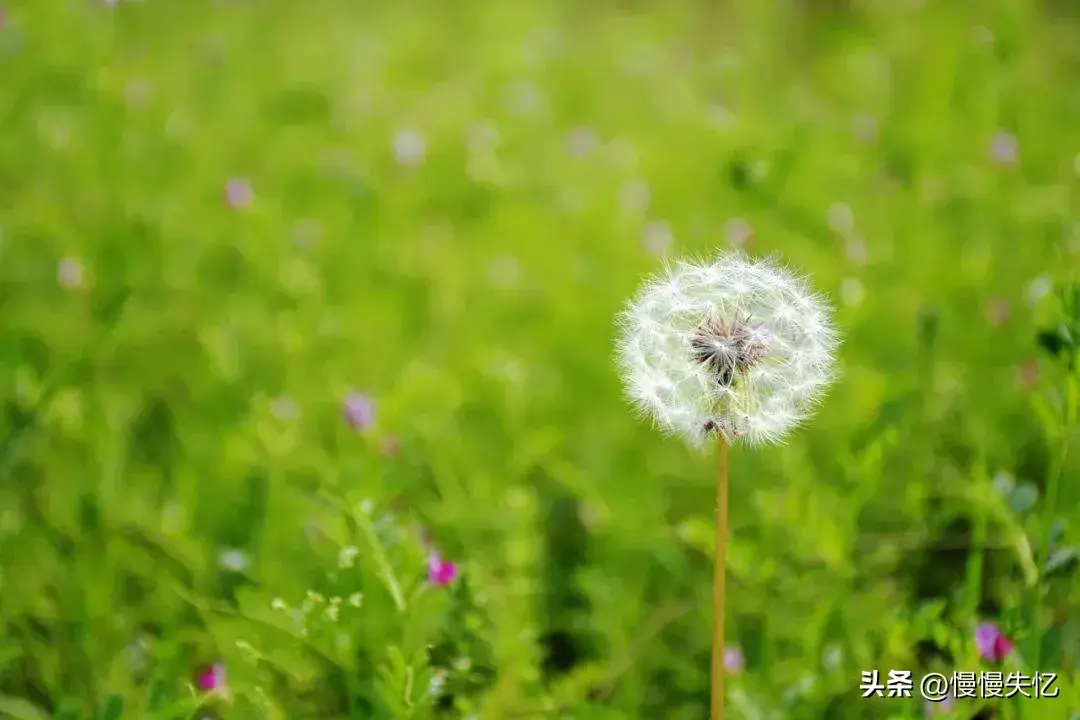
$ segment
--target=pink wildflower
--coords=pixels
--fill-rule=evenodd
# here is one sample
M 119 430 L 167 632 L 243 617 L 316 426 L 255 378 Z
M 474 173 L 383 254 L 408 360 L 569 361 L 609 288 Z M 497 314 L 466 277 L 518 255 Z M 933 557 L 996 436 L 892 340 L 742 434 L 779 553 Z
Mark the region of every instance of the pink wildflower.
M 995 624 L 987 622 L 978 625 L 973 635 L 981 657 L 985 660 L 991 662 L 999 662 L 1013 650 L 1014 646 L 1012 642 L 1002 634 L 1000 630 Z
M 224 194 L 225 200 L 228 206 L 233 209 L 242 209 L 250 205 L 254 197 L 254 192 L 252 186 L 248 180 L 244 178 L 233 178 L 226 183 L 224 190 Z
M 743 670 L 745 666 L 745 659 L 741 649 L 737 646 L 729 646 L 724 650 L 723 659 L 724 669 L 730 674 L 735 674 Z
M 214 664 L 199 674 L 198 679 L 198 688 L 206 692 L 219 692 L 223 691 L 225 687 L 226 673 L 224 665 L 220 662 Z
M 85 277 L 84 268 L 82 261 L 75 257 L 68 256 L 61 259 L 58 265 L 57 276 L 57 280 L 61 287 L 71 290 L 79 288 L 83 286 Z
M 370 397 L 362 393 L 354 392 L 345 397 L 344 410 L 345 418 L 349 425 L 358 430 L 365 430 L 373 424 L 375 419 L 375 406 Z
M 1017 139 L 1014 135 L 1004 132 L 998 132 L 993 137 L 990 144 L 990 154 L 992 159 L 999 165 L 1003 166 L 1017 164 L 1019 157 L 1019 144 Z
M 453 562 L 443 560 L 438 552 L 434 550 L 430 552 L 428 560 L 428 578 L 430 582 L 438 586 L 446 586 L 452 583 L 457 577 L 457 566 Z

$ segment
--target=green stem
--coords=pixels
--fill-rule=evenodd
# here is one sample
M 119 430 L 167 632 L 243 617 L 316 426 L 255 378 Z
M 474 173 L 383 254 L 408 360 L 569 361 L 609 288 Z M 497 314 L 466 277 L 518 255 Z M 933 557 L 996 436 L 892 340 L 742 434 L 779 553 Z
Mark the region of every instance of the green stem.
M 979 504 L 973 508 L 974 512 L 972 534 L 973 552 L 969 555 L 966 570 L 966 600 L 968 612 L 974 617 L 977 613 L 982 597 L 982 583 L 984 571 L 985 548 L 988 534 L 988 512 L 984 505 Z M 988 485 L 986 469 L 980 466 L 979 471 L 979 482 Z
M 1038 558 L 1041 567 L 1045 568 L 1048 561 L 1053 532 L 1053 525 L 1060 494 L 1060 488 L 1071 431 L 1076 420 L 1078 388 L 1076 375 L 1070 375 L 1066 382 L 1063 424 L 1057 450 L 1050 449 L 1054 456 L 1048 466 L 1042 524 L 1043 533 Z M 1031 641 L 1030 662 L 1034 671 L 1039 671 L 1041 667 L 1043 596 L 1044 589 L 1041 582 L 1035 584 L 1032 616 L 1030 622 Z

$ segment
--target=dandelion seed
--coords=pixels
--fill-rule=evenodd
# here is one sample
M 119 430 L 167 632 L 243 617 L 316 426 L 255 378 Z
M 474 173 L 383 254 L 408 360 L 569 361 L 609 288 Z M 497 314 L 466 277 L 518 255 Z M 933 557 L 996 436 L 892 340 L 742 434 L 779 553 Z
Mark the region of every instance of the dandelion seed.
M 274 598 L 271 603 L 271 609 L 278 611 L 288 611 L 288 605 L 283 599 L 279 597 L 280 598 Z
M 725 670 L 730 674 L 735 674 L 741 672 L 745 666 L 745 659 L 741 649 L 736 646 L 729 646 L 724 650 L 723 662 Z
M 58 266 L 57 275 L 57 279 L 60 286 L 69 290 L 75 290 L 83 287 L 85 280 L 85 273 L 83 263 L 77 258 L 69 256 L 61 259 Z
M 746 247 L 752 237 L 753 233 L 752 229 L 748 222 L 741 218 L 731 218 L 725 223 L 724 230 L 725 238 L 728 244 L 733 248 L 740 249 Z
M 348 600 L 348 604 L 353 607 L 357 608 L 361 607 L 363 599 L 363 595 L 359 592 L 355 592 L 349 596 Z
M 839 341 L 831 325 L 829 306 L 807 289 L 805 282 L 770 260 L 753 261 L 737 251 L 727 251 L 710 263 L 682 261 L 650 280 L 622 313 L 616 356 L 624 375 L 628 397 L 640 411 L 651 416 L 659 427 L 699 446 L 717 432 L 729 441 L 742 440 L 754 445 L 779 441 L 807 416 L 833 378 L 833 356 Z
M 398 163 L 403 166 L 416 167 L 423 163 L 426 153 L 426 144 L 423 136 L 418 131 L 406 128 L 398 131 L 395 135 L 393 141 L 393 152 Z
M 372 514 L 374 507 L 373 501 L 369 499 L 365 499 L 359 504 L 358 508 L 363 515 L 369 516 Z
M 324 611 L 327 620 L 331 622 L 337 622 L 340 611 L 340 605 L 332 603 L 327 605 Z
M 989 622 L 979 623 L 974 632 L 974 639 L 980 655 L 985 660 L 989 662 L 1000 662 L 1014 649 L 1014 645 L 1000 630 L 996 624 Z
M 431 551 L 428 560 L 428 578 L 430 582 L 438 586 L 446 586 L 452 583 L 457 577 L 457 566 L 452 562 L 443 560 L 437 551 Z
M 235 210 L 240 210 L 248 207 L 253 202 L 254 196 L 254 192 L 251 183 L 245 178 L 234 178 L 227 182 L 224 189 L 224 196 L 226 204 L 231 208 Z
M 227 571 L 239 573 L 246 569 L 249 563 L 249 556 L 242 550 L 234 548 L 225 548 L 219 553 L 218 560 L 219 567 Z
M 344 413 L 347 423 L 356 430 L 362 431 L 367 429 L 373 425 L 375 420 L 375 408 L 374 403 L 370 397 L 361 393 L 353 392 L 347 395 L 344 404 Z
M 1019 158 L 1019 143 L 1015 136 L 1009 133 L 1003 132 L 998 132 L 992 138 L 990 144 L 990 151 L 991 159 L 997 164 L 1001 166 L 1013 165 L 1017 163 Z

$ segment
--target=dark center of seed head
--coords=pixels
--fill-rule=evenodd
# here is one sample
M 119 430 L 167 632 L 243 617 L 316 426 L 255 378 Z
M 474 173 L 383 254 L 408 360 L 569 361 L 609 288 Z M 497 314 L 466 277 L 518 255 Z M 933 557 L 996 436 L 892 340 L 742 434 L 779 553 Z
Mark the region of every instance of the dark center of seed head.
M 695 360 L 708 368 L 720 386 L 729 387 L 733 385 L 737 377 L 744 374 L 765 356 L 768 346 L 763 333 L 751 323 L 751 317 L 731 319 L 718 317 L 708 320 L 698 328 L 691 341 L 693 355 Z

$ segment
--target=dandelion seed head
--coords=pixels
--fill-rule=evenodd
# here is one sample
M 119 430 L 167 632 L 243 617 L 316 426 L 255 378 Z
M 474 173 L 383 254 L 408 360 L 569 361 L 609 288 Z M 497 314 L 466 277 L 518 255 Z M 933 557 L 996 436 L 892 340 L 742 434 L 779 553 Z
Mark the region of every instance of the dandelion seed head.
M 808 288 L 805 282 L 772 260 L 753 260 L 739 251 L 724 251 L 713 262 L 679 261 L 648 280 L 621 315 L 616 355 L 630 400 L 641 413 L 652 418 L 658 427 L 699 447 L 715 432 L 731 442 L 740 441 L 755 445 L 777 442 L 806 418 L 834 377 L 834 356 L 839 340 L 831 324 L 831 308 Z

